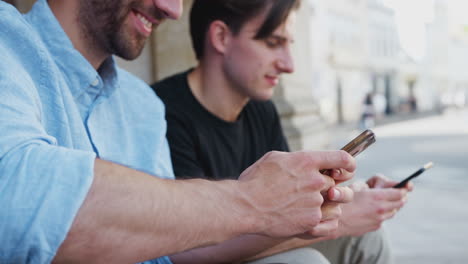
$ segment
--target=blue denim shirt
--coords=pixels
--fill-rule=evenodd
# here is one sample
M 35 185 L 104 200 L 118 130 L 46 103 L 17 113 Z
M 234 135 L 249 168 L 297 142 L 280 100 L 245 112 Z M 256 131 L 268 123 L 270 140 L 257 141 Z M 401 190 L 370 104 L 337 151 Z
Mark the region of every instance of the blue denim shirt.
M 165 178 L 173 178 L 168 145 L 165 137 L 166 129 L 163 104 L 145 83 L 116 66 L 112 58 L 108 58 L 98 72 L 88 62 L 74 47 L 48 6 L 46 0 L 39 0 L 28 15 L 23 16 L 11 6 L 0 0 L 0 263 L 50 263 L 69 230 L 78 210 L 82 204 L 93 180 L 93 165 L 96 157 L 121 164 Z M 171 263 L 168 258 L 161 258 L 151 263 Z

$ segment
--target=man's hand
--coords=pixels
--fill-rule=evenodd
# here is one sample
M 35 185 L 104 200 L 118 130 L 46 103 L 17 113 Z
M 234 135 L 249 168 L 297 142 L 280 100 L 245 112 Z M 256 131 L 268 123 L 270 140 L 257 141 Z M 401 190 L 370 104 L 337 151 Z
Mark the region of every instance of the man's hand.
M 339 221 L 342 215 L 342 210 L 341 208 L 342 204 L 351 202 L 353 199 L 354 193 L 352 189 L 348 187 L 335 187 L 330 188 L 327 192 L 324 198 L 324 202 L 321 208 L 322 214 L 322 218 L 320 223 L 314 228 L 306 233 L 306 235 L 302 235 L 301 238 L 311 239 L 316 238 L 337 236 L 339 224 Z
M 333 221 L 340 215 L 339 207 L 327 205 L 323 215 L 321 210 L 324 199 L 321 192 L 330 193 L 338 201 L 350 199 L 350 192 L 345 189 L 335 188 L 335 180 L 344 181 L 351 179 L 355 168 L 354 158 L 344 151 L 333 151 L 331 152 L 296 152 L 292 153 L 270 152 L 250 167 L 240 176 L 241 192 L 246 204 L 259 220 L 256 227 L 259 234 L 275 237 L 289 237 L 300 234 L 321 234 L 327 230 L 314 230 L 322 221 L 323 217 Z M 335 171 L 339 169 L 340 173 L 332 173 L 330 177 L 319 172 L 323 169 L 331 169 Z M 328 223 L 327 229 L 334 225 Z
M 354 199 L 351 203 L 342 205 L 343 211 L 338 232 L 338 236 L 358 236 L 379 229 L 384 221 L 393 217 L 401 207 L 405 204 L 407 197 L 407 192 L 412 190 L 414 186 L 410 183 L 405 188 L 399 189 L 390 188 L 399 182 L 397 182 L 386 179 L 383 175 L 378 175 L 371 178 L 365 183 L 362 182 L 351 184 L 350 187 L 354 192 Z

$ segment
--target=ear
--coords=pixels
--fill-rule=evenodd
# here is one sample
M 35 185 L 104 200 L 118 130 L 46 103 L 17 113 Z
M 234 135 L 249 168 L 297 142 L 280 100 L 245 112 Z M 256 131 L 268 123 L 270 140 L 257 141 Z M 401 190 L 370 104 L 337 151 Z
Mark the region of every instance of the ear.
M 208 35 L 208 40 L 210 45 L 214 50 L 215 51 L 219 53 L 224 54 L 232 38 L 232 33 L 230 29 L 223 21 L 217 20 L 211 23 L 209 27 L 207 37 Z

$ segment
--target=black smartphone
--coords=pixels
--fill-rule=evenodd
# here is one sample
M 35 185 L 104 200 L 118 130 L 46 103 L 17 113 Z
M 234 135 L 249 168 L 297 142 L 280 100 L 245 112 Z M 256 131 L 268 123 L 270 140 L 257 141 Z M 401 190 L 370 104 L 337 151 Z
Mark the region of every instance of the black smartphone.
M 405 187 L 408 182 L 421 174 L 428 169 L 432 168 L 433 166 L 433 162 L 429 162 L 422 167 L 411 175 L 406 178 L 394 186 L 392 187 L 395 188 L 401 188 Z
M 374 133 L 369 129 L 367 129 L 360 134 L 343 147 L 342 150 L 344 150 L 350 154 L 355 157 L 356 156 L 367 148 L 376 141 Z

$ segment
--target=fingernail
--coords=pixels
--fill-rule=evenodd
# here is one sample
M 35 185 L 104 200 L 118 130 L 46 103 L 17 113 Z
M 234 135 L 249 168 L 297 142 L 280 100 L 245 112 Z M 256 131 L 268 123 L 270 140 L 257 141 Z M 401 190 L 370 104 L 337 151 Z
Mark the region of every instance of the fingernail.
M 338 192 L 338 190 L 334 188 L 333 191 L 333 199 L 336 200 L 340 199 L 341 194 L 339 190 Z
M 344 175 L 341 169 L 338 169 L 336 172 L 336 176 L 338 179 L 342 179 L 344 176 Z

